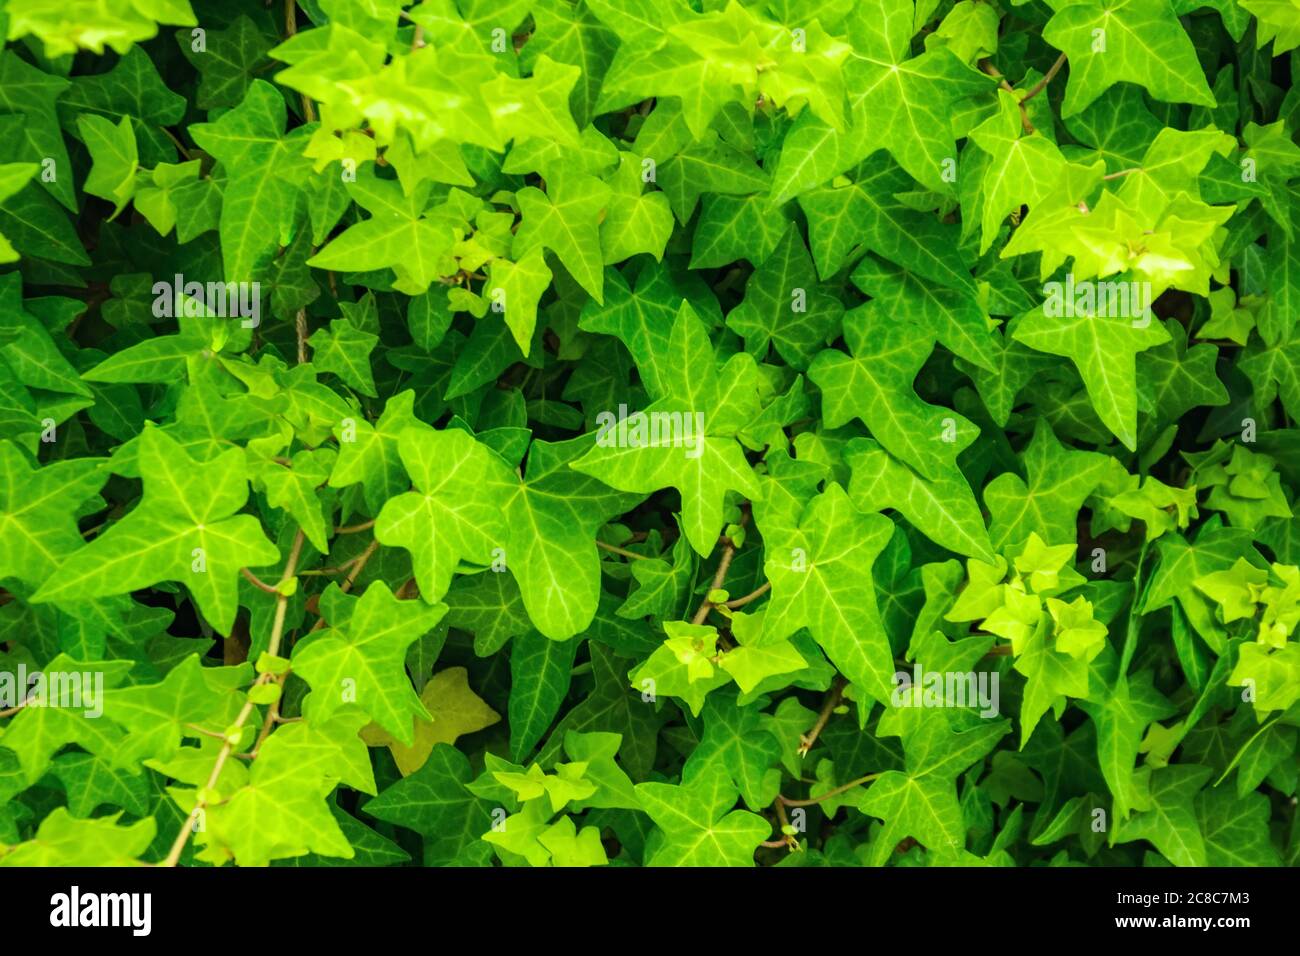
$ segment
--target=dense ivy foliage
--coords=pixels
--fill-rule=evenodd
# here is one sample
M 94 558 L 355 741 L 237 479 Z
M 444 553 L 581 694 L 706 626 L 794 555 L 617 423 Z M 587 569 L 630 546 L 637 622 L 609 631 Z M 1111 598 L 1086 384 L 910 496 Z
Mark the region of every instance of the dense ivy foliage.
M 1298 0 L 289 0 L 0 0 L 0 651 L 0 864 L 607 865 L 1266 865 L 1297 861 L 1300 702 L 1300 234 Z

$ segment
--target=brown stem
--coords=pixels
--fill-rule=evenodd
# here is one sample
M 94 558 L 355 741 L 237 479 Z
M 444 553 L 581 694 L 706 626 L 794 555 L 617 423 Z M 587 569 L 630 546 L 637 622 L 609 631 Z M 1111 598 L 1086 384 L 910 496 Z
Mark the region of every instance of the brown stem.
M 353 525 L 336 527 L 334 530 L 334 535 L 357 533 L 371 529 L 375 524 L 377 519 L 372 519 Z
M 287 37 L 292 39 L 297 33 L 297 5 L 296 0 L 285 0 L 285 28 Z M 316 121 L 316 115 L 314 105 L 311 100 L 306 94 L 302 92 L 301 97 L 305 120 L 310 123 Z
M 742 607 L 752 602 L 765 594 L 772 588 L 771 581 L 767 581 L 758 588 L 752 592 L 742 597 L 730 600 L 725 602 L 725 606 L 731 609 Z
M 193 830 L 195 821 L 207 805 L 205 794 L 216 786 L 225 763 L 233 753 L 234 745 L 227 736 L 204 788 L 174 841 L 167 856 L 161 865 L 165 867 L 176 867 Z M 288 597 L 277 589 L 277 601 L 271 634 L 268 642 L 267 653 L 273 656 L 279 651 L 284 628 Z M 301 554 L 305 537 L 300 529 L 295 535 L 281 579 L 281 585 L 292 578 Z M 233 725 L 235 731 L 240 732 L 255 707 L 251 699 L 246 699 Z M 269 671 L 259 675 L 253 686 L 265 685 L 273 678 Z
M 828 693 L 815 724 L 808 733 L 801 736 L 801 743 L 797 753 L 804 757 L 811 750 L 834 710 L 840 703 L 844 688 L 847 684 L 847 680 L 841 676 L 837 676 L 833 682 L 832 687 Z
M 261 590 L 272 595 L 278 595 L 279 593 L 276 587 L 268 584 L 262 580 L 246 567 L 241 567 L 240 571 L 244 578 Z
M 736 552 L 734 544 L 727 539 L 721 558 L 710 587 L 710 592 L 721 588 Z M 692 624 L 698 625 L 703 623 L 714 605 L 707 595 L 692 619 Z
M 1030 90 L 1021 101 L 1022 106 L 1044 89 L 1057 74 L 1067 61 L 1067 54 L 1061 53 L 1045 75 Z
M 597 539 L 595 543 L 597 547 L 606 551 L 623 556 L 628 558 L 642 560 L 648 560 L 649 556 L 633 552 L 624 548 L 609 544 Z
M 858 778 L 815 797 L 806 799 L 791 799 L 779 794 L 777 798 L 778 804 L 793 807 L 811 806 L 830 798 L 853 789 L 864 783 L 874 780 L 880 776 L 882 772 L 875 772 Z
M 351 590 L 361 572 L 370 559 L 380 546 L 377 539 L 372 541 L 360 555 L 348 562 L 343 566 L 352 565 L 346 579 L 340 584 L 340 588 L 345 594 Z M 309 633 L 322 629 L 327 625 L 324 618 L 320 617 L 313 626 Z
M 998 79 L 1000 88 L 1014 95 L 1015 90 L 996 67 L 986 59 L 979 62 L 980 69 L 988 75 Z M 1022 125 L 1026 134 L 1033 134 L 1035 130 L 1022 100 L 1017 102 L 1021 113 Z
M 184 160 L 188 161 L 192 158 L 189 151 L 175 133 L 165 127 L 159 127 L 182 155 Z

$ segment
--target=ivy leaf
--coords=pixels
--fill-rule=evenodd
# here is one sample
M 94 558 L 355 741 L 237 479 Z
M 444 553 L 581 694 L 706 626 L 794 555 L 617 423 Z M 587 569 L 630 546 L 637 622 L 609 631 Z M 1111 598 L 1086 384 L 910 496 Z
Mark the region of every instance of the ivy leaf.
M 7 341 L 0 345 L 0 355 L 10 371 L 22 383 L 35 388 L 90 397 L 92 393 L 60 350 L 51 332 L 41 320 L 26 309 L 32 300 L 23 301 L 21 278 L 16 273 L 0 278 L 0 307 L 5 313 L 8 323 Z
M 83 710 L 66 707 L 27 705 L 13 716 L 0 737 L 0 744 L 15 755 L 26 786 L 34 785 L 49 767 L 53 756 L 66 745 L 74 743 L 93 755 L 113 758 L 123 736 L 114 724 L 89 716 L 96 710 L 95 703 L 105 705 L 102 699 L 95 702 L 83 697 Z M 63 675 L 80 677 L 88 687 L 96 687 L 95 671 L 102 673 L 103 686 L 110 687 L 123 680 L 129 667 L 122 662 L 78 662 L 60 653 L 41 671 L 45 675 L 45 687 L 50 688 L 51 679 Z M 13 688 L 16 675 L 7 672 L 8 682 Z M 27 696 L 27 688 L 23 688 L 23 698 Z
M 913 381 L 933 349 L 934 340 L 918 330 L 886 318 L 881 310 L 869 304 L 849 312 L 845 319 L 845 338 L 852 354 L 851 358 L 836 350 L 821 351 L 809 369 L 809 378 L 822 389 L 826 427 L 837 428 L 857 416 L 885 448 L 924 478 L 933 479 L 955 467 L 956 455 L 973 441 L 977 433 L 974 425 L 956 413 L 924 403 L 913 390 Z
M 1052 639 L 1050 619 L 1040 609 L 1033 620 L 1019 621 L 1028 630 L 1028 637 L 1016 651 L 1015 670 L 1025 676 L 1026 682 L 1020 715 L 1022 748 L 1028 743 L 1043 716 L 1051 709 L 1058 717 L 1063 711 L 1068 699 L 1086 699 L 1089 695 L 1089 670 L 1086 660 L 1062 652 Z M 992 630 L 987 619 L 982 626 L 986 630 Z
M 7 131 L 16 135 L 0 153 L 0 158 L 20 164 L 37 164 L 47 158 L 54 160 L 55 168 L 69 169 L 70 163 L 59 125 L 57 102 L 72 85 L 66 78 L 37 69 L 13 51 L 5 50 L 0 55 L 0 105 L 5 112 L 0 121 Z M 75 189 L 67 176 L 60 180 L 56 178 L 54 182 L 42 182 L 42 186 L 62 205 L 70 211 L 76 208 Z
M 792 224 L 770 257 L 751 276 L 746 286 L 744 299 L 727 317 L 727 326 L 745 337 L 747 350 L 760 359 L 765 358 L 770 344 L 796 369 L 805 369 L 819 347 L 824 345 L 831 336 L 843 313 L 843 307 L 834 297 L 819 290 L 813 263 L 796 229 Z
M 735 805 L 737 794 L 718 768 L 703 773 L 690 784 L 643 783 L 636 786 L 636 795 L 663 835 L 658 847 L 647 857 L 646 866 L 753 866 L 753 851 L 771 832 L 770 824 L 755 814 L 741 810 L 728 810 Z
M 1192 625 L 1216 650 L 1222 651 L 1226 646 L 1226 635 L 1214 616 L 1213 607 L 1205 596 L 1194 586 L 1195 582 L 1213 574 L 1227 571 L 1239 560 L 1253 556 L 1262 563 L 1252 545 L 1252 535 L 1247 531 L 1225 527 L 1219 519 L 1213 518 L 1201 526 L 1194 539 L 1190 542 L 1177 535 L 1163 535 L 1156 544 L 1159 558 L 1147 587 L 1143 610 L 1149 612 L 1165 606 L 1176 600 Z
M 600 481 L 572 471 L 575 461 L 592 447 L 588 438 L 562 443 L 534 442 L 529 448 L 526 476 L 519 481 L 500 468 L 494 473 L 503 475 L 502 510 L 507 530 L 504 540 L 508 563 L 519 585 L 528 614 L 536 627 L 551 640 L 564 641 L 588 628 L 596 612 L 600 591 L 600 561 L 594 534 L 607 520 L 631 507 L 637 497 L 613 491 Z
M 118 765 L 129 766 L 145 760 L 168 761 L 175 757 L 185 738 L 199 736 L 199 729 L 219 733 L 227 729 L 244 703 L 243 695 L 239 690 L 250 678 L 249 667 L 205 668 L 196 654 L 191 654 L 169 671 L 159 683 L 113 689 L 106 693 L 105 708 L 111 719 L 129 732 L 126 742 L 113 757 Z
M 311 347 L 313 364 L 322 371 L 333 372 L 350 387 L 363 394 L 373 397 L 377 395 L 370 364 L 370 354 L 379 340 L 378 336 L 362 330 L 346 319 L 337 319 L 330 322 L 329 327 L 319 329 L 309 338 L 308 343 Z
M 122 808 L 137 817 L 149 817 L 148 786 L 144 775 L 116 769 L 106 760 L 86 753 L 68 753 L 58 757 L 51 763 L 51 771 L 59 779 L 68 795 L 68 811 L 78 818 L 90 817 L 99 806 L 104 805 Z
M 1215 102 L 1198 63 L 1193 45 L 1183 30 L 1169 0 L 1127 0 L 1107 5 L 1098 0 L 1076 0 L 1060 5 L 1043 30 L 1043 39 L 1069 55 L 1070 72 L 1062 113 L 1066 118 L 1080 112 L 1116 82 L 1129 82 L 1142 86 L 1151 96 L 1162 101 L 1214 107 Z
M 956 152 L 948 113 L 955 99 L 987 90 L 992 81 L 957 58 L 949 49 L 938 47 L 910 59 L 907 55 L 914 30 L 912 5 L 894 0 L 874 0 L 855 9 L 848 30 L 856 55 L 850 66 L 850 88 L 863 91 L 862 115 L 873 120 L 874 143 L 883 146 L 904 169 L 927 188 L 942 193 L 952 193 L 951 183 L 943 174 L 945 161 L 955 161 Z
M 378 542 L 410 550 L 416 580 L 426 601 L 437 601 L 447 592 L 456 566 L 463 559 L 486 566 L 493 558 L 493 551 L 506 541 L 503 513 L 506 502 L 504 491 L 506 465 L 485 446 L 458 428 L 436 431 L 423 427 L 403 430 L 396 444 L 399 456 L 416 489 L 387 499 L 376 520 L 375 532 Z
M 301 527 L 308 540 L 320 553 L 329 553 L 328 531 L 323 510 L 323 503 L 317 491 L 329 478 L 336 456 L 330 448 L 297 452 L 286 466 L 278 462 L 266 462 L 254 469 L 254 480 L 265 488 L 268 505 L 286 510 Z
M 515 262 L 497 258 L 491 264 L 489 281 L 494 295 L 498 295 L 505 321 L 525 358 L 529 353 L 536 326 L 538 303 L 551 281 L 552 273 L 545 263 L 544 255 L 540 247 L 535 247 Z
M 0 866 L 12 867 L 95 866 L 134 866 L 153 840 L 157 827 L 153 818 L 147 817 L 130 824 L 118 825 L 122 813 L 95 819 L 75 819 L 65 807 L 56 807 L 41 823 L 33 839 L 0 850 Z
M 616 612 L 619 617 L 634 619 L 651 616 L 662 619 L 674 617 L 687 598 L 695 574 L 695 560 L 688 541 L 683 535 L 673 545 L 671 563 L 658 558 L 633 561 L 629 567 L 632 577 L 639 585 Z
M 238 513 L 248 498 L 248 479 L 243 451 L 233 448 L 206 464 L 195 461 L 175 441 L 156 428 L 149 428 L 141 435 L 138 461 L 145 488 L 140 506 L 67 558 L 32 600 L 42 602 L 123 594 L 164 581 L 184 583 L 213 627 L 224 634 L 231 630 L 238 605 L 237 581 L 241 567 L 266 567 L 280 556 L 254 516 Z
M 632 355 L 647 391 L 653 399 L 667 395 L 668 366 L 671 356 L 669 343 L 680 298 L 666 269 L 655 263 L 645 263 L 630 283 L 617 269 L 607 272 L 606 295 L 603 303 L 591 301 L 584 305 L 578 326 L 585 331 L 601 333 L 617 337 Z
M 780 747 L 775 737 L 763 727 L 758 713 L 750 709 L 737 706 L 734 699 L 714 695 L 706 705 L 703 714 L 705 730 L 697 748 L 693 752 L 683 768 L 683 783 L 688 785 L 697 778 L 706 779 L 719 775 L 728 776 L 743 796 L 746 806 L 757 811 L 770 806 L 776 797 L 781 777 L 777 765 L 780 755 Z
M 477 839 L 491 824 L 489 804 L 466 789 L 472 777 L 469 760 L 451 745 L 441 743 L 434 746 L 429 757 L 416 772 L 403 778 L 366 803 L 363 808 L 371 816 L 415 831 L 424 837 L 425 863 L 435 866 L 468 861 L 477 857 L 476 848 L 484 846 Z
M 912 181 L 904 170 L 884 156 L 876 155 L 864 162 L 848 184 L 820 188 L 801 196 L 798 202 L 808 216 L 810 249 L 823 279 L 833 275 L 860 250 L 867 248 L 901 267 L 936 284 L 975 295 L 976 287 L 959 243 L 960 228 L 944 224 L 937 217 L 920 212 L 896 198 L 899 194 L 912 188 Z
M 1079 370 L 1093 407 L 1105 425 L 1130 450 L 1136 449 L 1137 388 L 1135 356 L 1140 352 L 1169 341 L 1169 332 L 1148 317 L 1141 319 L 1084 314 L 1054 317 L 1048 315 L 1044 306 L 1023 316 L 1013 335 L 1015 339 L 1038 351 L 1069 358 Z
M 429 215 L 425 214 L 431 190 L 431 183 L 422 183 L 408 196 L 397 181 L 379 179 L 372 174 L 358 174 L 356 181 L 348 183 L 349 196 L 371 214 L 370 218 L 351 226 L 308 260 L 306 265 L 327 270 L 353 269 L 370 271 L 391 268 L 396 276 L 394 287 L 410 295 L 425 293 L 434 280 L 457 272 L 451 256 L 460 222 L 454 213 L 436 209 Z
M 323 722 L 305 722 L 286 728 L 266 739 L 250 769 L 248 783 L 206 810 L 206 828 L 197 839 L 206 846 L 202 857 L 214 860 L 232 857 L 242 866 L 263 866 L 273 859 L 298 856 L 311 852 L 326 856 L 349 858 L 355 854 L 325 799 L 340 781 L 373 795 L 376 789 L 363 743 L 356 733 L 365 719 L 353 710 Z
M 333 586 L 321 597 L 322 609 L 329 628 L 299 642 L 292 652 L 293 669 L 313 688 L 312 713 L 323 721 L 346 703 L 355 702 L 371 719 L 407 746 L 413 742 L 412 718 L 429 716 L 407 679 L 404 664 L 407 647 L 431 628 L 446 614 L 446 605 L 398 600 L 382 581 L 372 583 L 358 600 Z
M 1206 866 L 1279 866 L 1280 858 L 1269 834 L 1267 797 L 1259 793 L 1234 794 L 1226 788 L 1210 787 L 1195 795 L 1195 810 L 1197 823 L 1205 848 Z
M 611 192 L 608 210 L 600 228 L 600 235 L 603 259 L 606 264 L 620 262 L 643 253 L 662 259 L 674 225 L 672 210 L 667 197 L 662 191 L 644 190 L 642 162 L 630 152 L 620 152 L 618 168 L 608 182 Z
M 932 541 L 957 553 L 991 561 L 994 554 L 989 531 L 966 478 L 955 465 L 944 469 L 935 481 L 927 481 L 875 443 L 865 439 L 855 439 L 846 446 L 845 457 L 852 470 L 849 492 L 854 504 L 867 513 L 885 508 L 895 509 Z
M 806 626 L 829 658 L 847 678 L 877 700 L 888 701 L 893 666 L 889 643 L 877 610 L 871 572 L 873 564 L 893 533 L 893 524 L 883 516 L 858 512 L 840 486 L 832 484 L 808 504 L 794 533 L 771 541 L 764 571 L 773 583 L 771 603 L 764 621 L 764 634 L 775 638 L 786 637 Z
M 221 207 L 219 232 L 227 280 L 248 283 L 259 277 L 279 246 L 288 244 L 299 189 L 294 180 L 305 172 L 305 160 L 295 153 L 291 137 L 285 137 L 286 111 L 283 97 L 267 82 L 255 79 L 240 105 L 219 117 L 216 121 L 191 127 L 189 132 L 197 144 L 220 161 L 228 176 Z
M 642 700 L 641 689 L 629 690 L 627 664 L 609 649 L 598 643 L 589 643 L 595 688 L 585 699 L 565 715 L 557 725 L 538 757 L 539 762 L 546 762 L 554 757 L 566 733 L 610 732 L 619 734 L 623 742 L 620 752 L 623 762 L 633 777 L 645 777 L 654 763 L 658 742 L 658 729 L 662 719 Z
M 1012 94 L 999 89 L 997 113 L 971 131 L 970 139 L 989 156 L 989 161 L 984 169 L 981 186 L 982 204 L 980 254 L 987 252 L 996 237 L 1002 221 L 1023 205 L 1033 206 L 1048 193 L 1062 172 L 1066 161 L 1055 144 L 1038 132 L 1023 135 L 1022 121 L 1019 106 Z
M 1121 818 L 1116 821 L 1114 840 L 1119 843 L 1140 839 L 1147 839 L 1173 864 L 1179 866 L 1208 866 L 1205 845 L 1194 807 L 1194 799 L 1212 774 L 1211 768 L 1192 765 L 1177 765 L 1152 770 L 1149 788 L 1150 808 L 1127 819 Z
M 195 101 L 201 109 L 236 107 L 241 103 L 256 74 L 270 63 L 266 55 L 273 45 L 249 16 L 241 14 L 224 30 L 206 29 L 204 50 L 194 51 L 190 31 L 177 31 L 177 41 L 181 52 L 199 72 L 200 78 Z
M 603 302 L 603 261 L 599 232 L 599 218 L 610 198 L 611 190 L 607 185 L 591 176 L 568 172 L 567 168 L 549 181 L 547 194 L 531 186 L 520 190 L 516 197 L 520 208 L 521 223 L 513 241 L 512 254 L 518 259 L 537 248 L 552 250 L 571 275 L 598 303 Z
M 84 115 L 78 119 L 78 129 L 94 161 L 83 187 L 87 193 L 104 198 L 114 203 L 114 216 L 120 213 L 135 192 L 135 177 L 139 164 L 137 145 L 129 117 L 123 117 L 117 125 L 96 115 Z
M 659 414 L 676 415 L 682 427 L 666 441 L 619 445 L 619 422 L 610 422 L 591 450 L 571 464 L 573 468 L 622 490 L 644 495 L 671 485 L 682 494 L 683 529 L 695 552 L 707 556 L 712 550 L 722 525 L 724 497 L 729 489 L 754 499 L 761 493 L 752 471 L 733 435 L 756 413 L 756 392 L 746 385 L 746 372 L 753 372 L 752 358 L 747 365 L 733 358 L 720 374 L 702 322 L 689 304 L 683 303 L 673 326 L 666 359 L 674 363 L 672 377 L 664 384 L 668 395 L 639 414 L 644 428 Z
M 991 515 L 990 536 L 996 549 L 1000 551 L 1010 546 L 1017 546 L 1033 533 L 1048 542 L 1057 543 L 1076 540 L 1076 517 L 1081 506 L 1104 476 L 1107 465 L 1106 457 L 1097 453 L 1072 450 L 1062 444 L 1045 421 L 1040 420 L 1022 456 L 1028 481 L 1010 472 L 998 476 L 985 487 L 984 498 Z
M 665 696 L 680 698 L 696 717 L 701 713 L 707 694 L 729 682 L 729 676 L 714 666 L 717 650 L 718 632 L 714 626 L 673 621 L 664 623 L 664 631 L 668 636 L 660 647 L 629 675 L 631 686 L 652 697 Z
M 719 666 L 733 678 L 744 694 L 749 695 L 770 678 L 807 669 L 811 664 L 793 641 L 788 639 L 774 639 L 766 633 L 762 613 L 747 617 L 741 612 L 733 617 L 732 625 L 733 635 L 740 645 L 720 655 Z
M 522 760 L 528 755 L 553 721 L 569 688 L 573 664 L 579 641 L 556 642 L 531 633 L 515 637 L 511 655 L 511 685 L 508 716 L 511 729 L 511 760 Z
M 36 164 L 22 163 L 0 164 L 0 202 L 18 193 L 36 173 L 39 168 Z M 4 236 L 0 233 L 0 263 L 18 261 L 19 254 Z
M 0 578 L 12 578 L 34 586 L 42 584 L 66 557 L 84 544 L 76 522 L 76 508 L 100 489 L 107 477 L 97 460 L 83 459 L 54 462 L 42 468 L 33 467 L 25 455 L 12 442 L 4 441 L 0 443 Z
M 399 438 L 407 429 L 424 424 L 414 415 L 415 392 L 407 390 L 388 398 L 382 413 L 373 425 L 363 419 L 348 417 L 333 422 L 335 437 L 339 439 L 339 456 L 329 480 L 330 487 L 343 488 L 358 483 L 362 485 L 366 505 L 373 512 L 378 512 L 385 504 L 406 487 L 408 480 L 399 451 Z
M 870 786 L 858 805 L 864 813 L 885 820 L 885 829 L 872 842 L 869 855 L 872 865 L 882 865 L 904 837 L 911 836 L 933 852 L 962 847 L 965 842 L 965 828 L 954 781 L 963 770 L 989 753 L 1008 729 L 1006 721 L 984 722 L 966 731 L 954 731 L 944 710 L 908 708 L 892 712 L 910 717 L 898 728 L 903 740 L 906 769 L 885 771 Z
M 977 366 L 976 377 L 977 385 L 980 370 L 993 370 L 999 366 L 999 340 L 992 330 L 992 323 L 978 296 L 966 291 L 939 286 L 906 270 L 878 260 L 869 255 L 862 259 L 851 275 L 852 282 L 878 302 L 880 309 L 913 325 L 930 331 L 939 342 L 955 354 Z
M 472 733 L 497 723 L 501 717 L 469 687 L 466 668 L 451 667 L 437 673 L 425 684 L 419 699 L 428 715 L 427 719 L 417 715 L 414 720 L 414 740 L 407 745 L 384 730 L 373 726 L 365 729 L 362 736 L 372 746 L 387 745 L 402 775 L 414 774 L 423 766 L 437 747 L 442 744 L 454 744 L 460 736 Z
M 1131 681 L 1124 675 L 1097 700 L 1080 704 L 1096 725 L 1099 766 L 1114 797 L 1114 814 L 1117 824 L 1128 819 L 1132 810 L 1145 810 L 1149 806 L 1148 797 L 1135 773 L 1135 763 L 1144 733 L 1151 722 L 1168 718 L 1176 711 L 1152 685 L 1149 671 Z

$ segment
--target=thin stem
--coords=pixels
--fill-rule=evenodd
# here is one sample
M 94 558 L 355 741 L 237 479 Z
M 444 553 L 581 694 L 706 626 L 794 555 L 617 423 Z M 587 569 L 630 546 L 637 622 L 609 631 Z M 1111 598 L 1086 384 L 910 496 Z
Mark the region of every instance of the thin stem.
M 380 546 L 378 540 L 372 540 L 365 550 L 355 558 L 343 566 L 352 565 L 346 579 L 340 584 L 340 588 L 345 594 L 351 590 L 361 572 L 370 559 Z M 313 626 L 309 633 L 322 629 L 327 625 L 324 618 L 320 617 Z
M 721 588 L 736 552 L 735 546 L 728 540 L 725 545 L 721 558 L 710 587 L 710 592 Z M 698 625 L 703 623 L 714 605 L 707 595 L 692 619 L 692 624 Z
M 725 602 L 725 606 L 731 609 L 742 607 L 752 602 L 765 594 L 772 588 L 771 581 L 767 581 L 758 588 L 752 592 L 742 597 L 730 600 Z
M 291 38 L 297 35 L 297 5 L 296 0 L 285 0 L 285 28 L 287 37 Z M 301 96 L 305 120 L 310 123 L 317 119 L 314 105 L 309 97 L 304 92 Z
M 779 804 L 791 807 L 811 806 L 830 798 L 853 789 L 863 784 L 874 780 L 881 776 L 883 772 L 875 772 L 858 778 L 815 797 L 806 799 L 791 799 L 779 794 L 777 798 Z
M 316 569 L 300 572 L 300 576 L 313 576 L 339 574 L 346 572 L 364 558 L 368 560 L 369 555 L 364 552 L 335 567 Z
M 357 533 L 368 530 L 375 525 L 377 519 L 372 519 L 353 525 L 336 527 L 334 530 L 334 535 Z
M 1102 177 L 1103 180 L 1113 180 L 1138 172 L 1142 172 L 1142 167 L 1134 167 L 1121 170 L 1113 173 L 1107 174 Z
M 181 154 L 186 161 L 191 160 L 191 155 L 189 151 L 178 137 L 169 129 L 165 127 L 159 127 Z
M 299 309 L 296 314 L 295 321 L 295 332 L 297 344 L 297 360 L 299 364 L 306 364 L 308 360 L 307 351 L 308 347 L 309 329 L 305 309 Z
M 1045 88 L 1057 74 L 1067 61 L 1067 55 L 1062 52 L 1045 75 L 1030 90 L 1021 101 L 1022 105 L 1030 100 Z
M 276 587 L 263 581 L 246 567 L 241 567 L 240 571 L 244 578 L 261 590 L 272 595 L 278 595 L 279 593 Z
M 990 62 L 986 59 L 979 62 L 980 69 L 988 75 L 999 80 L 999 87 L 1014 96 L 1015 90 L 1000 71 Z M 1032 134 L 1036 131 L 1032 123 L 1022 100 L 1017 102 L 1021 113 L 1022 125 L 1026 134 Z
M 352 563 L 351 571 L 341 586 L 341 590 L 345 592 L 350 591 L 364 567 L 381 545 L 375 538 L 361 554 Z
M 595 543 L 597 547 L 606 551 L 632 559 L 643 560 L 649 560 L 649 556 L 633 552 L 624 548 L 606 543 L 597 539 Z
M 776 847 L 784 846 L 791 850 L 797 849 L 798 844 L 795 838 L 784 832 L 789 825 L 789 821 L 781 797 L 779 793 L 774 805 L 780 828 L 782 832 L 782 839 L 778 841 L 765 841 L 764 846 L 770 845 Z
M 204 789 L 200 791 L 194 807 L 177 835 L 167 856 L 161 865 L 167 867 L 176 867 L 194 828 L 194 823 L 207 806 L 205 794 L 213 790 L 218 782 L 221 771 L 233 752 L 234 745 L 228 735 L 215 761 Z M 283 634 L 288 597 L 277 589 L 277 601 L 271 634 L 268 642 L 267 653 L 274 656 L 278 653 Z M 298 530 L 294 538 L 290 553 L 280 580 L 282 585 L 292 579 L 303 548 L 305 537 L 302 531 Z M 236 719 L 232 729 L 239 733 L 255 707 L 251 699 L 246 700 Z M 265 685 L 273 678 L 269 671 L 259 676 L 253 686 Z
M 844 688 L 848 681 L 841 676 L 837 676 L 823 704 L 816 723 L 807 734 L 801 735 L 801 743 L 797 753 L 804 757 L 812 749 L 834 710 L 841 702 Z

